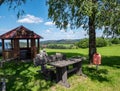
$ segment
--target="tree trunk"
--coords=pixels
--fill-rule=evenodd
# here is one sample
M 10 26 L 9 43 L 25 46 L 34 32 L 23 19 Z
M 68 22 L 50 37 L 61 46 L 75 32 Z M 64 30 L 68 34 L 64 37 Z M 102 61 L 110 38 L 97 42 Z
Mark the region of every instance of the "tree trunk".
M 96 35 L 95 28 L 96 30 L 95 25 L 96 11 L 97 10 L 93 7 L 91 16 L 89 18 L 89 24 L 88 22 L 89 26 L 89 60 L 90 64 L 93 64 L 93 57 L 94 53 L 96 53 L 97 52 L 96 47 Z M 92 0 L 92 3 L 96 4 L 94 3 L 98 2 L 96 0 Z
M 95 19 L 95 13 L 93 13 L 91 18 L 90 16 L 89 19 L 89 60 L 90 64 L 93 64 L 93 54 L 96 53 L 96 38 L 95 25 L 95 21 L 94 23 Z

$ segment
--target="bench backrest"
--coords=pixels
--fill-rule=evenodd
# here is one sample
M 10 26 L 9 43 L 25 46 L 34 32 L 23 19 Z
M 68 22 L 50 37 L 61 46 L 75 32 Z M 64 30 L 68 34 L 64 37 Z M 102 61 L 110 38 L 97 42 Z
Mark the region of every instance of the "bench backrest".
M 45 53 L 39 53 L 41 54 L 37 54 L 35 58 L 34 57 L 33 62 L 35 66 L 44 65 L 50 62 L 56 61 L 65 60 L 66 58 L 66 56 L 60 53 L 56 53 L 55 55 L 51 55 L 49 56 Z
M 65 54 L 57 53 L 56 54 L 56 60 L 60 60 L 58 61 L 62 60 L 66 60 L 66 55 Z

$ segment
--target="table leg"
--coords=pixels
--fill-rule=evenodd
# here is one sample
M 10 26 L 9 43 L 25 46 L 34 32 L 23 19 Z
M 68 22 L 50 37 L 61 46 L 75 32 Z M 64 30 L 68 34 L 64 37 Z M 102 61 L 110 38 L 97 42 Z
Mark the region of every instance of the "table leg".
M 76 71 L 77 75 L 80 75 L 86 77 L 86 76 L 87 75 L 83 74 L 82 69 L 82 61 L 80 61 L 80 62 L 75 64 L 75 65 L 77 68 L 77 73 Z
M 69 83 L 67 81 L 67 67 L 63 67 L 61 68 L 57 68 L 57 74 L 56 72 L 57 78 L 57 82 L 62 85 L 68 88 L 70 87 Z
M 57 82 L 61 81 L 62 77 L 61 79 L 61 69 L 56 67 L 56 82 Z
M 75 72 L 79 75 L 82 75 L 83 74 L 82 71 L 82 62 L 77 63 L 75 64 L 77 68 L 77 72 Z

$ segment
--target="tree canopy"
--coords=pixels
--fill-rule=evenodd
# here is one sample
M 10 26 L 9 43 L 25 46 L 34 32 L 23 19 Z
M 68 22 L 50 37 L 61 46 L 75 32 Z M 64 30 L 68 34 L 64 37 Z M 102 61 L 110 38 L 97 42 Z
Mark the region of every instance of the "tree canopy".
M 57 27 L 62 28 L 67 28 L 67 25 L 70 24 L 70 27 L 73 28 L 78 28 L 82 26 L 84 29 L 88 29 L 89 27 L 88 23 L 89 21 L 89 17 L 92 17 L 93 13 L 95 13 L 95 20 L 94 25 L 95 23 L 95 29 L 106 27 L 104 28 L 105 30 L 107 26 L 108 27 L 112 29 L 110 30 L 115 30 L 115 29 L 119 32 L 118 30 L 120 30 L 119 24 L 115 24 L 119 22 L 120 8 L 120 0 L 47 0 L 47 3 L 49 7 L 49 12 L 48 17 L 53 20 Z
M 20 18 L 18 17 L 24 14 L 24 11 L 20 6 L 26 3 L 27 0 L 0 0 L 0 6 L 4 4 L 5 4 L 9 7 L 7 8 L 10 9 L 16 10 L 16 8 L 18 12 L 17 13 L 17 17 Z
M 53 21 L 56 25 L 58 27 L 61 29 L 61 28 L 65 28 L 66 29 L 69 24 L 71 29 L 78 28 L 82 27 L 81 26 L 85 29 L 88 30 L 89 34 L 89 59 L 91 64 L 92 62 L 92 58 L 93 54 L 97 52 L 96 47 L 96 29 L 104 29 L 104 33 L 110 29 L 111 34 L 115 34 L 119 35 L 120 29 L 119 25 L 120 15 L 119 17 L 120 9 L 120 0 L 47 0 L 47 3 L 49 7 L 48 12 L 49 10 L 48 16 L 49 18 L 53 20 Z

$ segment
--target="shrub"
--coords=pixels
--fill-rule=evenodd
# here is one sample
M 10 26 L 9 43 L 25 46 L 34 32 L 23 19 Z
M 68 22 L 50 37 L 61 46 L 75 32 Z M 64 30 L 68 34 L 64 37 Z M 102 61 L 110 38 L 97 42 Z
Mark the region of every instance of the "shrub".
M 47 48 L 54 49 L 67 49 L 67 47 L 62 45 L 52 44 L 51 44 L 47 46 Z
M 104 40 L 107 42 L 107 46 L 111 46 L 112 45 L 111 41 L 112 40 L 108 38 Z
M 107 46 L 107 40 L 102 38 L 97 38 L 96 41 L 96 47 L 102 47 Z
M 77 46 L 80 48 L 88 48 L 89 43 L 88 45 L 88 39 L 86 37 L 85 39 L 81 39 L 80 42 L 76 43 L 76 47 Z
M 111 40 L 111 43 L 114 44 L 120 44 L 120 39 L 119 38 L 115 38 Z
M 74 45 L 71 44 L 69 47 L 71 49 Z
M 75 43 L 76 46 L 80 48 L 88 48 L 89 46 L 89 39 L 87 38 L 83 38 L 85 39 L 81 39 L 80 42 Z M 108 44 L 106 39 L 100 38 L 96 38 L 96 47 L 103 47 L 108 45 L 106 44 Z

